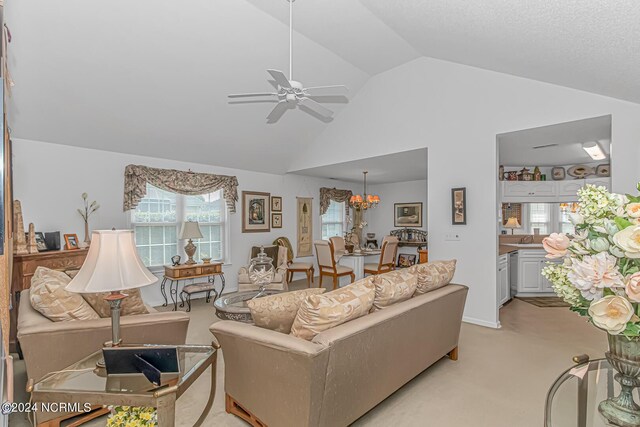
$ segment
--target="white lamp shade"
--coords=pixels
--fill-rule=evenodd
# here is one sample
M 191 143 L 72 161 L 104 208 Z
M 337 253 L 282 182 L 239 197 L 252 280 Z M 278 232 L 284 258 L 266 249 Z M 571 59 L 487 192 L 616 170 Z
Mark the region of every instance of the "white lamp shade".
M 503 226 L 506 228 L 520 228 L 521 226 L 518 221 L 516 217 L 510 217 L 509 219 L 508 217 L 507 223 Z
M 179 239 L 199 239 L 203 238 L 198 222 L 192 221 L 187 221 L 182 224 L 180 235 Z
M 155 283 L 158 279 L 145 267 L 138 254 L 135 244 L 133 230 L 100 230 L 93 231 L 91 244 L 86 259 L 79 272 L 65 288 L 69 291 L 79 293 L 90 293 L 119 291 L 146 286 Z

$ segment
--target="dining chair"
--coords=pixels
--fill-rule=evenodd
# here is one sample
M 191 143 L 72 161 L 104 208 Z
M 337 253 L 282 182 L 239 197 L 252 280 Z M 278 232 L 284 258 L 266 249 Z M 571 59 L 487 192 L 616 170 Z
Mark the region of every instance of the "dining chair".
M 364 263 L 364 274 L 379 274 L 391 271 L 395 269 L 395 263 L 396 255 L 399 239 L 394 236 L 385 236 L 382 242 L 381 254 L 378 263 Z
M 319 287 L 322 287 L 323 277 L 326 276 L 332 277 L 334 291 L 338 286 L 340 277 L 349 275 L 351 278 L 351 284 L 355 279 L 355 274 L 351 268 L 336 264 L 333 245 L 330 241 L 318 240 L 314 242 L 318 264 L 320 277 L 319 278 Z
M 329 238 L 329 240 L 333 246 L 334 256 L 337 262 L 343 255 L 347 253 L 345 240 L 343 237 L 339 236 L 334 236 Z
M 293 249 L 291 244 L 288 238 L 283 236 L 284 237 L 278 237 L 274 242 L 274 244 L 285 247 L 287 250 L 287 281 L 288 283 L 292 282 L 294 273 L 298 272 L 302 272 L 306 274 L 308 286 L 309 288 L 314 281 L 314 273 L 315 271 L 313 263 L 298 262 L 294 262 Z

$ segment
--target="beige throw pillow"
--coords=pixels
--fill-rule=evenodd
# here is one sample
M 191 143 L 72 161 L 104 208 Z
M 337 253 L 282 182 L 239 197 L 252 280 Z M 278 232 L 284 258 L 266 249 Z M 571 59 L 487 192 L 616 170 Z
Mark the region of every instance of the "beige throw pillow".
M 324 292 L 325 288 L 311 288 L 290 292 L 286 292 L 263 297 L 246 301 L 249 308 L 255 325 L 264 328 L 284 333 L 289 334 L 293 323 L 300 306 L 307 297 L 311 295 L 317 295 Z
M 121 291 L 129 296 L 122 300 L 120 316 L 148 314 L 149 312 L 144 303 L 139 289 L 130 289 Z M 111 316 L 111 311 L 109 303 L 103 299 L 110 293 L 92 293 L 82 294 L 87 303 L 91 306 L 100 317 L 107 318 Z
M 32 278 L 29 296 L 32 307 L 46 317 L 51 320 L 56 322 L 61 321 L 80 320 L 99 319 L 98 315 L 83 298 L 81 294 L 70 292 L 64 289 L 72 279 L 63 272 L 53 270 L 43 267 L 38 267 L 35 272 Z
M 436 261 L 415 265 L 408 270 L 417 272 L 417 284 L 416 295 L 423 294 L 442 287 L 450 283 L 454 275 L 456 266 L 456 260 L 450 260 L 446 261 Z
M 373 277 L 373 282 L 375 286 L 375 296 L 373 304 L 373 311 L 380 310 L 399 302 L 410 299 L 416 291 L 418 280 L 417 273 L 408 271 L 406 269 L 402 269 L 378 275 Z
M 320 295 L 311 295 L 302 303 L 291 328 L 291 335 L 311 341 L 318 333 L 365 315 L 369 312 L 372 306 L 375 294 L 375 287 L 370 276 L 342 288 Z

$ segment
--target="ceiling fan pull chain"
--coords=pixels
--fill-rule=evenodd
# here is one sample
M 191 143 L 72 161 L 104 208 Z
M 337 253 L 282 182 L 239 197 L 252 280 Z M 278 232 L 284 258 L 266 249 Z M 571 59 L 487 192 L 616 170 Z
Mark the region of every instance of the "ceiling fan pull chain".
M 293 11 L 293 1 L 295 0 L 289 0 L 290 6 L 289 16 L 290 32 L 289 37 L 290 35 L 290 41 L 289 45 L 290 51 L 289 59 L 290 63 L 289 72 L 289 81 L 293 80 L 292 75 L 292 37 L 293 29 L 292 31 Z

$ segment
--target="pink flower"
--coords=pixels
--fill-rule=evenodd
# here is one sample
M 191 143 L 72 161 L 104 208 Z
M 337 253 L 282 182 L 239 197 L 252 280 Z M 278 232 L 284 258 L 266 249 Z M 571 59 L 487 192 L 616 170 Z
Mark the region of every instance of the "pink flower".
M 574 259 L 572 263 L 571 270 L 567 276 L 569 280 L 581 293 L 584 298 L 590 300 L 598 299 L 602 298 L 604 288 L 624 287 L 623 279 L 616 265 L 617 259 L 606 252 L 601 252 L 596 255 L 588 256 L 584 256 L 582 260 Z
M 627 283 L 625 289 L 627 295 L 630 300 L 636 302 L 640 302 L 640 272 L 638 272 L 633 274 L 627 278 Z
M 553 259 L 560 258 L 566 255 L 570 244 L 569 238 L 563 233 L 552 233 L 551 235 L 543 239 L 542 243 L 544 248 L 547 252 L 546 258 Z

